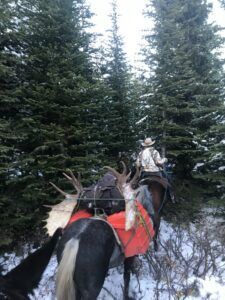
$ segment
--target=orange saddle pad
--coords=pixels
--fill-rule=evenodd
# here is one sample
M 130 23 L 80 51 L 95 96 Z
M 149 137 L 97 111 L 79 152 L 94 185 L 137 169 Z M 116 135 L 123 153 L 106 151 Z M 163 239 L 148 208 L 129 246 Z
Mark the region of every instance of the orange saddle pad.
M 112 215 L 107 218 L 107 220 L 115 229 L 123 246 L 124 252 L 126 257 L 130 257 L 135 255 L 142 254 L 146 253 L 149 247 L 150 243 L 153 238 L 155 233 L 153 227 L 152 223 L 149 216 L 147 212 L 137 200 L 136 203 L 137 213 L 136 218 L 136 222 L 135 226 L 131 230 L 125 231 L 125 212 L 123 211 Z
M 135 226 L 131 230 L 125 231 L 125 213 L 124 211 L 108 216 L 107 220 L 115 230 L 117 233 L 123 247 L 125 257 L 130 257 L 135 255 L 142 254 L 146 253 L 149 247 L 150 243 L 153 238 L 155 233 L 153 227 L 151 220 L 147 212 L 140 203 L 136 200 L 136 206 L 137 210 L 136 221 Z M 89 213 L 85 210 L 81 210 L 72 215 L 67 225 L 67 226 L 76 221 L 82 218 L 89 218 L 93 216 L 93 215 Z

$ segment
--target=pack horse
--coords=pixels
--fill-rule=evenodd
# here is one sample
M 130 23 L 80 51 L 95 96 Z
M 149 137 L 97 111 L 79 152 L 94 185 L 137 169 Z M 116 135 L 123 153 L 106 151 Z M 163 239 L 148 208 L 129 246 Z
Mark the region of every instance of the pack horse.
M 135 255 L 145 253 L 155 233 L 148 212 L 148 203 L 143 188 L 134 189 L 133 187 L 139 176 L 138 170 L 131 180 L 123 163 L 123 172 L 121 173 L 107 166 L 108 171 L 97 183 L 85 189 L 70 170 L 70 175 L 64 174 L 73 185 L 77 192 L 76 194 L 67 194 L 52 183 L 55 188 L 65 197 L 64 201 L 51 207 L 46 227 L 51 238 L 44 246 L 29 256 L 19 265 L 4 276 L 0 275 L 0 295 L 5 299 L 29 299 L 29 295 L 38 284 L 60 237 L 57 248 L 58 268 L 56 282 L 56 294 L 57 300 L 93 300 L 97 298 L 102 288 L 109 268 L 124 263 L 124 284 L 123 295 L 124 299 L 129 299 L 129 285 L 131 269 Z M 166 185 L 157 178 L 151 178 L 145 185 L 151 189 L 153 204 L 155 211 L 155 230 L 158 234 L 160 219 L 159 213 L 162 208 Z
M 57 300 L 93 300 L 97 298 L 103 286 L 108 270 L 112 266 L 116 266 L 124 261 L 124 299 L 131 299 L 129 296 L 129 285 L 131 269 L 135 255 L 140 253 L 133 249 L 130 242 L 133 232 L 132 227 L 139 231 L 142 235 L 144 231 L 146 244 L 142 246 L 143 253 L 146 252 L 150 242 L 153 238 L 154 232 L 152 224 L 143 204 L 137 203 L 136 198 L 137 190 L 133 188 L 133 184 L 137 179 L 139 175 L 137 171 L 132 180 L 128 181 L 130 174 L 127 175 L 125 164 L 121 174 L 112 168 L 108 167 L 108 171 L 98 183 L 87 189 L 83 189 L 77 178 L 70 171 L 70 176 L 64 174 L 71 182 L 77 190 L 77 195 L 69 195 L 54 185 L 55 188 L 68 199 L 71 199 L 76 204 L 72 214 L 76 219 L 68 222 L 65 228 L 57 249 L 57 258 L 59 263 L 56 282 L 56 290 Z M 121 216 L 123 213 L 123 224 L 127 231 L 124 230 L 120 236 L 109 221 L 116 215 Z M 104 212 L 104 217 L 94 216 L 97 210 Z M 123 233 L 126 240 L 125 245 L 120 243 L 121 236 L 123 239 Z M 141 222 L 137 226 L 137 219 L 139 220 L 142 218 Z M 50 222 L 46 227 L 51 227 Z M 130 247 L 124 249 L 130 243 Z M 135 248 L 136 241 L 132 246 Z M 66 199 L 61 203 L 66 203 Z M 145 224 L 143 225 L 143 215 Z M 77 215 L 83 216 L 76 218 Z M 140 218 L 137 218 L 138 212 Z

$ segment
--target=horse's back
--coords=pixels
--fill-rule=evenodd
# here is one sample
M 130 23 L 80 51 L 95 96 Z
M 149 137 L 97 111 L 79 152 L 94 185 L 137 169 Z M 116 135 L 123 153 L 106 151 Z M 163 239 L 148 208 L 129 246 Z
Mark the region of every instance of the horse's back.
M 101 289 L 108 271 L 110 259 L 113 253 L 116 244 L 116 240 L 112 228 L 104 221 L 96 219 L 87 218 L 78 220 L 68 226 L 63 235 L 58 247 L 57 253 L 58 261 L 60 261 L 62 256 L 64 256 L 64 249 L 66 249 L 66 245 L 73 241 L 78 241 L 78 250 L 76 256 L 76 262 L 75 262 L 73 279 L 76 284 L 76 292 L 85 299 L 87 294 L 90 299 L 96 299 Z
M 110 247 L 112 249 L 115 243 L 115 237 L 113 232 L 110 226 L 105 221 L 96 219 L 88 218 L 83 218 L 85 219 L 80 219 L 75 222 L 71 224 L 65 229 L 61 239 L 58 246 L 57 253 L 57 257 L 59 261 L 65 245 L 70 239 L 79 239 L 80 247 L 83 246 L 88 250 L 96 247 L 97 246 L 100 248 Z

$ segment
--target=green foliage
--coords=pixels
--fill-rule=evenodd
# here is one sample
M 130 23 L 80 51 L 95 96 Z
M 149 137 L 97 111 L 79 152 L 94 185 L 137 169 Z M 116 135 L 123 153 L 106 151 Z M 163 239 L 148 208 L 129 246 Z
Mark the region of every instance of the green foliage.
M 111 17 L 112 27 L 109 31 L 110 33 L 108 47 L 106 51 L 106 59 L 104 69 L 104 80 L 107 90 L 107 95 L 103 104 L 102 111 L 105 116 L 105 121 L 103 125 L 103 129 L 105 150 L 105 154 L 109 161 L 118 161 L 119 158 L 125 160 L 127 160 L 132 151 L 134 141 L 134 137 L 132 127 L 133 126 L 131 117 L 133 108 L 133 103 L 131 98 L 130 87 L 129 83 L 131 78 L 130 76 L 125 54 L 123 50 L 123 42 L 119 33 L 118 20 L 118 15 L 116 1 L 112 1 L 112 12 Z
M 168 156 L 175 166 L 174 170 L 178 178 L 191 178 L 194 166 L 202 161 L 204 155 L 207 161 L 212 153 L 207 151 L 202 144 L 204 140 L 208 140 L 213 126 L 219 123 L 217 118 L 221 109 L 224 109 L 222 84 L 222 64 L 218 58 L 217 51 L 223 40 L 218 36 L 219 28 L 207 22 L 211 6 L 204 1 L 194 1 L 175 0 L 171 1 L 161 0 L 159 1 L 149 1 L 150 6 L 146 13 L 146 17 L 153 17 L 155 24 L 154 30 L 146 35 L 147 46 L 145 52 L 145 61 L 152 75 L 147 81 L 149 88 L 152 92 L 148 99 L 149 128 L 152 135 L 160 139 L 162 146 L 166 147 Z
M 181 199 L 183 191 L 190 202 L 194 192 L 196 200 L 225 194 L 224 179 L 225 156 L 224 151 L 224 76 L 221 62 L 216 54 L 222 42 L 218 36 L 219 28 L 208 23 L 207 19 L 211 8 L 206 1 L 164 0 L 149 0 L 149 8 L 145 15 L 154 19 L 155 25 L 154 30 L 146 35 L 147 46 L 143 49 L 148 76 L 137 78 L 131 74 L 123 48 L 123 42 L 119 33 L 117 3 L 113 1 L 111 18 L 112 24 L 107 49 L 93 49 L 92 44 L 94 36 L 89 33 L 91 13 L 83 0 L 24 0 L 18 1 L 0 0 L 0 191 L 1 245 L 7 245 L 22 234 L 34 233 L 47 211 L 42 205 L 56 203 L 61 199 L 49 184 L 49 180 L 69 192 L 74 190 L 63 177 L 62 172 L 69 168 L 82 174 L 82 183 L 87 186 L 101 174 L 103 165 L 108 164 L 114 167 L 120 158 L 129 162 L 135 151 L 137 140 L 150 136 L 160 140 L 160 145 L 166 148 L 169 159 L 174 163 L 178 187 L 177 194 Z M 209 183 L 213 183 L 215 188 L 209 188 Z M 190 177 L 194 176 L 196 185 Z
M 96 177 L 94 172 L 92 177 L 91 170 L 96 171 L 102 164 L 102 149 L 96 133 L 99 129 L 95 123 L 99 116 L 98 104 L 101 100 L 99 83 L 94 79 L 93 65 L 91 61 L 91 55 L 94 50 L 90 47 L 91 37 L 86 30 L 89 25 L 89 19 L 91 15 L 83 0 L 62 0 L 58 1 L 50 0 L 34 0 L 30 1 L 22 0 L 14 6 L 5 1 L 1 13 L 4 18 L 4 25 L 1 29 L 6 41 L 1 47 L 0 68 L 1 72 L 4 76 L 0 83 L 3 87 L 2 94 L 0 136 L 1 143 L 0 150 L 1 160 L 5 161 L 1 168 L 0 172 L 2 187 L 2 196 L 0 210 L 2 229 L 7 231 L 8 236 L 33 228 L 39 224 L 45 210 L 42 205 L 57 202 L 57 195 L 49 185 L 49 180 L 68 190 L 68 186 L 62 178 L 62 172 L 69 168 L 81 173 L 83 177 L 84 184 Z M 11 14 L 17 12 L 17 25 L 13 27 Z M 17 73 L 17 60 L 22 63 Z M 10 228 L 6 225 L 10 222 Z M 16 40 L 11 39 L 15 36 Z

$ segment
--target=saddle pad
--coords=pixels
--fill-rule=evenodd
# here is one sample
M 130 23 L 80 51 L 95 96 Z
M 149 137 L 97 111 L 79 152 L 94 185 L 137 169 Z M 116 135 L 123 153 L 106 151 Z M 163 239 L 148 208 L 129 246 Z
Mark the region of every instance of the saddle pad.
M 67 226 L 76 221 L 83 218 L 89 218 L 93 216 L 93 215 L 89 213 L 85 210 L 81 210 L 77 212 L 72 215 L 69 221 L 66 226 Z
M 140 203 L 136 200 L 136 206 L 137 210 L 136 217 L 136 222 L 134 228 L 133 228 L 125 232 L 125 212 L 123 211 L 114 214 L 107 217 L 107 221 L 115 230 L 121 242 L 125 257 L 131 257 L 135 255 L 142 254 L 146 253 L 149 247 L 150 243 L 153 238 L 155 233 L 153 227 L 152 222 L 147 212 Z M 93 215 L 84 210 L 82 210 L 75 213 L 70 219 L 67 226 L 72 223 L 82 218 L 89 218 L 93 216 Z
M 149 247 L 150 243 L 153 238 L 155 233 L 153 227 L 151 220 L 147 212 L 140 203 L 136 200 L 136 206 L 137 210 L 136 221 L 135 227 L 125 232 L 125 212 L 123 211 L 112 215 L 107 218 L 107 220 L 115 229 L 118 235 L 123 246 L 125 256 L 130 257 L 135 255 L 142 254 L 146 253 Z

